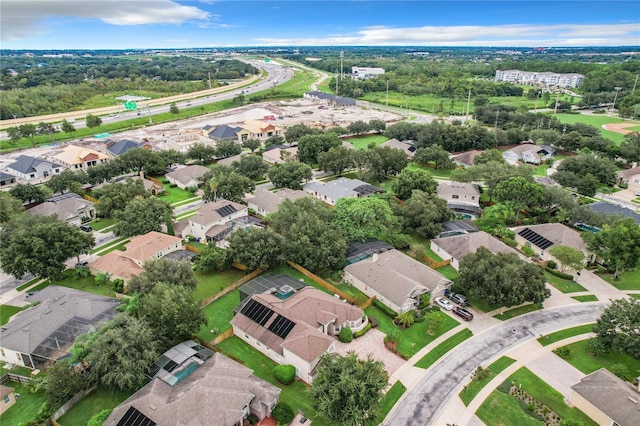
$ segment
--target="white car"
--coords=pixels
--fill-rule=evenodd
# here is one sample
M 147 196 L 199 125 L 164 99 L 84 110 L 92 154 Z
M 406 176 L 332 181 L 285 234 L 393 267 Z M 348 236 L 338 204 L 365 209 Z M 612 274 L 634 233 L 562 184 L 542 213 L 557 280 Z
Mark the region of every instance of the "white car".
M 447 300 L 441 297 L 436 297 L 434 300 L 435 303 L 442 308 L 448 311 L 452 310 L 453 309 L 453 305 Z

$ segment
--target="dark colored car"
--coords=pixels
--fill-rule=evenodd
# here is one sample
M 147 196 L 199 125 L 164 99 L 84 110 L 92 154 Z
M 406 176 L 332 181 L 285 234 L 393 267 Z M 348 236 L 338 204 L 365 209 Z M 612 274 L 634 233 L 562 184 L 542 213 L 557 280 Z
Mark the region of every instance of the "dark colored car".
M 462 294 L 458 293 L 452 293 L 448 295 L 449 299 L 454 302 L 461 306 L 466 306 L 468 305 L 468 301 L 466 297 Z
M 465 320 L 466 321 L 471 321 L 473 318 L 473 314 L 469 311 L 463 308 L 459 307 L 456 307 L 453 309 L 453 313 L 459 316 Z
M 82 225 L 79 227 L 81 231 L 87 232 L 91 232 L 93 231 L 91 227 L 88 225 Z

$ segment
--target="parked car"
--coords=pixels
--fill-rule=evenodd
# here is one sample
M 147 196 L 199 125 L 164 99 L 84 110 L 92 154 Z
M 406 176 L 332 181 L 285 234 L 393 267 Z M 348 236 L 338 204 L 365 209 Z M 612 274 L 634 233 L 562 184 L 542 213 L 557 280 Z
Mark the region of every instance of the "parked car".
M 83 267 L 87 267 L 88 266 L 88 262 L 86 261 L 82 261 L 84 262 L 79 262 L 75 264 L 75 268 Z
M 434 300 L 435 303 L 442 308 L 450 312 L 453 308 L 453 306 L 449 301 L 442 297 L 436 297 Z
M 452 301 L 461 306 L 466 306 L 468 305 L 468 301 L 466 297 L 462 294 L 458 293 L 452 293 L 448 296 L 451 301 Z
M 466 321 L 471 321 L 473 318 L 473 314 L 469 311 L 463 308 L 459 307 L 456 307 L 453 309 L 453 313 L 461 317 Z
M 93 231 L 91 227 L 88 225 L 82 225 L 79 227 L 81 231 L 87 232 L 91 232 Z

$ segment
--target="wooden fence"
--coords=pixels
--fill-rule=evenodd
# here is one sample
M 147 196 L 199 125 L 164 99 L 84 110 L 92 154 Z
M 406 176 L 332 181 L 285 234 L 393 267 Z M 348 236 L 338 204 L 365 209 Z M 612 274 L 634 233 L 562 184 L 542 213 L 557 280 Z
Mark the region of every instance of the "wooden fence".
M 68 401 L 54 413 L 51 417 L 54 421 L 58 420 L 62 416 L 79 402 L 87 395 L 94 391 L 97 387 L 95 386 L 86 390 L 82 390 L 76 394 Z
M 198 254 L 200 254 L 201 250 L 199 248 L 189 244 L 185 244 L 183 248 L 186 250 L 188 250 Z
M 6 373 L 0 377 L 0 385 L 2 385 L 9 381 L 17 382 L 18 383 L 25 384 L 29 382 L 32 378 L 16 374 L 10 373 Z
M 215 301 L 249 281 L 259 275 L 263 271 L 259 268 L 243 277 L 231 285 L 225 288 L 221 291 L 213 295 L 206 299 L 201 302 L 201 306 L 204 307 Z
M 443 260 L 438 262 L 425 255 L 423 258 L 430 268 L 434 269 L 435 270 L 445 266 L 450 265 L 451 261 L 450 259 Z
M 325 288 L 335 294 L 337 294 L 342 298 L 353 304 L 357 301 L 351 296 L 314 274 L 307 270 L 303 267 L 297 264 L 287 260 L 287 264 L 313 281 L 317 284 Z
M 373 304 L 373 303 L 376 299 L 376 296 L 373 296 L 360 305 L 358 305 L 359 308 L 364 310 L 365 309 Z
M 99 203 L 99 200 L 94 197 L 84 194 L 82 197 L 87 200 L 97 204 Z
M 210 345 L 216 345 L 226 340 L 234 335 L 233 330 L 233 328 L 230 328 L 214 338 L 214 339 L 209 342 Z

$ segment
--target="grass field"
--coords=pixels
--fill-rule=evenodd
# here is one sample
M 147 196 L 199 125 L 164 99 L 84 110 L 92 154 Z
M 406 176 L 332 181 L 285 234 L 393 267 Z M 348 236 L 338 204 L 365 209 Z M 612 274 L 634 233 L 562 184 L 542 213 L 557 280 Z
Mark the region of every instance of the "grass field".
M 624 135 L 607 130 L 606 130 L 601 127 L 605 124 L 616 123 L 632 123 L 632 122 L 614 117 L 610 117 L 605 115 L 569 114 L 557 114 L 556 117 L 560 122 L 569 124 L 582 123 L 594 126 L 599 129 L 602 136 L 612 140 L 618 145 L 624 140 Z
M 3 325 L 7 323 L 12 316 L 26 308 L 22 308 L 9 305 L 0 305 L 0 325 Z
M 473 380 L 461 391 L 459 395 L 465 406 L 468 406 L 469 404 L 482 389 L 496 376 L 510 365 L 514 363 L 515 360 L 505 356 L 503 356 L 494 362 L 485 369 L 487 372 L 487 376 L 479 380 Z
M 115 224 L 115 220 L 112 218 L 98 218 L 87 224 L 95 231 L 100 231 L 106 228 Z
M 395 404 L 406 391 L 406 387 L 398 380 L 384 395 L 378 405 L 379 412 L 377 417 L 373 420 L 367 423 L 367 426 L 376 426 L 381 425 L 383 421 L 386 416 L 391 410 Z
M 539 426 L 543 423 L 525 413 L 516 399 L 495 389 L 483 403 L 475 414 L 487 425 L 499 425 L 506 426 L 510 425 L 525 426 Z
M 600 354 L 597 356 L 593 356 L 588 349 L 588 340 L 584 340 L 564 346 L 570 350 L 570 356 L 565 360 L 585 374 L 589 374 L 603 367 L 609 369 L 615 364 L 624 364 L 632 374 L 636 375 L 640 368 L 640 360 L 634 358 L 628 355 L 612 352 L 605 354 Z
M 75 279 L 73 276 L 73 270 L 69 269 L 64 272 L 64 277 L 62 280 L 52 281 L 52 284 L 58 285 L 79 290 L 110 297 L 115 297 L 115 292 L 111 289 L 110 285 L 97 285 L 95 281 L 95 277 L 91 275 L 85 278 Z
M 231 328 L 230 322 L 234 315 L 233 310 L 240 302 L 239 290 L 235 289 L 221 298 L 203 308 L 203 311 L 208 319 L 207 324 L 202 326 L 196 336 L 208 342 L 212 340 L 221 333 Z M 217 329 L 217 333 L 212 333 L 211 330 L 214 330 Z
M 234 268 L 230 268 L 221 272 L 215 272 L 204 274 L 201 272 L 195 272 L 195 276 L 198 283 L 194 293 L 195 300 L 203 300 L 219 292 L 224 288 L 232 284 L 242 278 L 246 273 Z
M 36 277 L 17 287 L 16 290 L 21 291 L 28 288 L 40 280 L 40 278 L 38 277 Z
M 46 399 L 45 391 L 41 391 L 37 393 L 31 393 L 28 388 L 24 385 L 12 382 L 8 382 L 4 385 L 13 388 L 15 393 L 19 393 L 21 395 L 18 401 L 0 416 L 0 424 L 3 426 L 16 426 L 30 423 L 28 422 L 33 419 Z
M 172 205 L 189 199 L 194 198 L 194 195 L 187 191 L 183 189 L 176 187 L 171 187 L 171 184 L 165 183 L 163 186 L 166 192 L 158 197 L 158 198 Z
M 522 306 L 516 308 L 505 311 L 503 313 L 495 315 L 493 317 L 500 320 L 504 321 L 515 317 L 521 315 L 538 310 L 542 309 L 542 306 L 539 304 L 530 304 Z
M 94 415 L 105 409 L 113 409 L 130 396 L 132 392 L 127 392 L 111 390 L 107 390 L 103 388 L 98 388 L 88 395 L 61 417 L 57 421 L 60 426 L 67 426 L 86 425 L 90 418 Z
M 600 276 L 615 287 L 620 290 L 640 290 L 640 269 L 633 271 L 627 271 L 619 274 L 619 279 L 615 280 L 612 274 L 605 274 Z
M 468 329 L 465 328 L 438 345 L 434 348 L 426 355 L 417 362 L 415 364 L 416 367 L 427 369 L 443 356 L 465 340 L 472 337 L 473 333 Z
M 564 293 L 569 293 L 587 291 L 584 287 L 577 283 L 571 280 L 567 280 L 556 276 L 546 271 L 545 272 L 546 281 L 560 291 Z
M 365 313 L 370 317 L 372 316 L 378 318 L 379 322 L 378 329 L 388 336 L 396 329 L 399 333 L 399 338 L 397 342 L 397 350 L 403 357 L 407 359 L 416 354 L 418 351 L 441 335 L 460 324 L 456 320 L 441 312 L 439 312 L 443 319 L 442 326 L 432 335 L 428 335 L 426 322 L 418 323 L 414 323 L 410 328 L 403 328 L 396 326 L 391 318 L 386 315 L 373 305 L 365 309 Z
M 356 149 L 361 150 L 366 150 L 371 143 L 375 144 L 376 146 L 381 144 L 389 140 L 385 136 L 379 135 L 367 135 L 361 136 L 351 137 L 343 140 L 352 144 Z
M 537 339 L 542 346 L 546 346 L 552 343 L 571 337 L 583 334 L 592 332 L 594 324 L 586 324 L 578 326 L 569 328 L 552 333 L 546 336 L 543 336 Z
M 580 302 L 592 302 L 600 300 L 594 295 L 581 295 L 579 296 L 573 296 L 572 298 Z
M 263 354 L 250 346 L 237 337 L 233 336 L 216 346 L 224 353 L 229 354 L 245 363 L 247 367 L 253 370 L 254 374 L 264 380 L 278 387 L 282 390 L 280 396 L 280 401 L 288 403 L 293 409 L 295 413 L 298 410 L 302 410 L 305 416 L 310 419 L 315 426 L 329 425 L 329 423 L 312 408 L 312 401 L 308 393 L 306 385 L 300 381 L 296 381 L 291 384 L 286 386 L 279 383 L 275 378 L 274 371 L 275 363 Z

